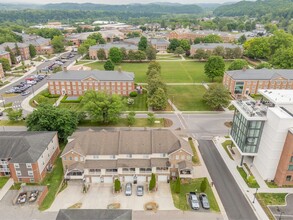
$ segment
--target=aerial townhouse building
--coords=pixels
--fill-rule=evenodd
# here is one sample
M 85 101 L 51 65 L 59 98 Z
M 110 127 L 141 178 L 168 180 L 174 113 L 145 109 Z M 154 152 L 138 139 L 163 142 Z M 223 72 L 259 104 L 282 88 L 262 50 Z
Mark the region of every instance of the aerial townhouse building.
M 8 46 L 15 55 L 17 52 L 16 45 L 19 49 L 20 54 L 20 58 L 23 60 L 27 60 L 30 59 L 29 46 L 28 44 L 24 43 L 7 42 L 0 45 L 0 50 L 4 50 L 5 50 Z

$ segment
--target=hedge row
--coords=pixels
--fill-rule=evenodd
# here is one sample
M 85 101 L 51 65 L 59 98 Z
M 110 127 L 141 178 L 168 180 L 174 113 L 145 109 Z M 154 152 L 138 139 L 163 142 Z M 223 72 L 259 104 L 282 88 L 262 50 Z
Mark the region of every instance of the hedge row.
M 79 96 L 77 100 L 67 100 L 68 96 L 64 96 L 64 97 L 61 101 L 61 103 L 80 103 L 82 99 L 82 96 Z

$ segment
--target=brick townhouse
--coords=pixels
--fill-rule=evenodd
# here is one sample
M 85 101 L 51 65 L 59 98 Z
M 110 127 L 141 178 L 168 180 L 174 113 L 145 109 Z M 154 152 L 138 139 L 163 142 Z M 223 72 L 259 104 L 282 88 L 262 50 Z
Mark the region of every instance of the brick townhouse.
M 73 70 L 64 70 L 66 71 L 59 72 L 48 77 L 48 86 L 50 94 L 65 94 L 69 96 L 79 96 L 84 94 L 88 90 L 92 90 L 105 92 L 109 94 L 116 94 L 121 95 L 128 96 L 130 92 L 134 91 L 134 73 L 119 71 L 82 70 L 77 71 Z
M 52 54 L 53 52 L 53 48 L 51 45 L 51 40 L 35 35 L 22 34 L 21 37 L 22 35 L 23 42 L 27 44 L 28 45 L 32 44 L 36 48 L 36 52 L 38 55 L 47 54 Z
M 64 169 L 65 178 L 69 180 L 84 180 L 90 183 L 113 183 L 114 179 L 118 178 L 123 182 L 146 182 L 150 181 L 151 174 L 155 173 L 158 181 L 167 182 L 170 178 L 178 176 L 181 178 L 192 178 L 193 167 L 192 164 L 192 152 L 189 143 L 176 136 L 173 132 L 167 129 L 156 129 L 154 130 L 143 130 L 97 131 L 90 130 L 75 132 L 72 136 L 68 138 L 68 142 L 61 156 Z
M 55 160 L 59 154 L 60 150 L 58 141 L 57 132 L 33 132 L 29 131 L 17 132 L 11 131 L 13 132 L 0 132 L 0 176 L 11 176 L 15 182 L 40 182 L 46 175 L 47 171 L 51 169 L 53 165 Z
M 244 69 L 240 70 L 228 71 L 224 74 L 223 81 L 224 86 L 229 90 L 232 96 L 236 97 L 240 97 L 244 95 L 257 94 L 259 89 L 293 89 L 293 70 L 287 69 Z

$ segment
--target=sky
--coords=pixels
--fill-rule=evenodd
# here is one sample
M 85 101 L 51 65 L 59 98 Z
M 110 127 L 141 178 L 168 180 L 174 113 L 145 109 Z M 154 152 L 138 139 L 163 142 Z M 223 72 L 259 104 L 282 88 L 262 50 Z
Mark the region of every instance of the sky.
M 122 0 L 73 0 L 0 0 L 0 3 L 34 3 L 38 4 L 55 3 L 67 2 L 74 3 L 85 3 L 87 2 L 101 4 L 121 4 L 138 3 L 142 3 L 161 2 L 169 2 L 186 4 L 203 3 L 217 3 L 232 2 L 236 2 L 241 0 Z

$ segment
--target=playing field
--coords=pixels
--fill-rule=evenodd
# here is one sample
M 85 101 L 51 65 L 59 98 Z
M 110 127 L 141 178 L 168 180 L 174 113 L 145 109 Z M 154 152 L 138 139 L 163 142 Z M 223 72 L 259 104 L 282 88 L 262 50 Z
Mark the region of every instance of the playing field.
M 207 82 L 211 82 L 204 73 L 204 68 L 205 62 L 187 61 L 169 61 L 167 62 L 160 62 L 162 69 L 162 76 L 163 80 L 167 83 L 196 83 L 204 81 Z M 135 82 L 142 83 L 146 82 L 146 74 L 148 63 L 123 63 L 116 67 L 117 70 L 120 65 L 122 70 L 135 73 Z M 85 64 L 93 69 L 104 70 L 104 63 L 98 62 L 94 62 L 96 63 Z M 231 63 L 227 62 L 226 67 Z

